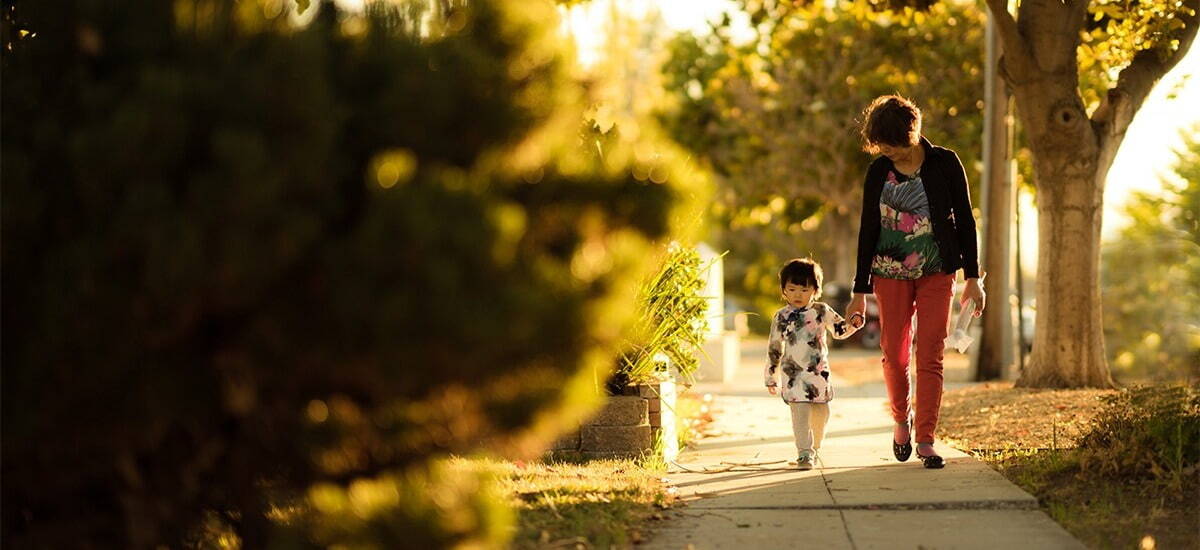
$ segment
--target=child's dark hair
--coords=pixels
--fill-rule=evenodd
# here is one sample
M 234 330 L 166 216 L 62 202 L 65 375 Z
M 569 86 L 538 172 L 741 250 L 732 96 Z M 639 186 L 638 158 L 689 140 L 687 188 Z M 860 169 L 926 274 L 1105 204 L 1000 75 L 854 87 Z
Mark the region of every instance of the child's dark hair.
M 787 262 L 779 273 L 781 292 L 788 283 L 815 288 L 817 292 L 816 296 L 820 295 L 823 279 L 823 271 L 820 265 L 810 258 L 796 258 Z
M 874 99 L 864 112 L 861 133 L 864 143 L 864 150 L 871 154 L 878 154 L 878 145 L 887 145 L 897 147 L 911 147 L 919 143 L 922 126 L 922 115 L 918 107 L 910 100 L 898 95 L 885 95 Z

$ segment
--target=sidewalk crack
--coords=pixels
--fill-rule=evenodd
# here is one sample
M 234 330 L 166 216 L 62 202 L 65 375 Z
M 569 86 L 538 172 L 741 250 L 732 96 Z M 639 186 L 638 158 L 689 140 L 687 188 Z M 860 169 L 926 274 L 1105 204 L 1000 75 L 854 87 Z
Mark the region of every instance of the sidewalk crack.
M 831 500 L 838 511 L 845 533 L 852 550 L 857 550 L 857 546 L 851 533 L 847 522 L 844 509 L 839 506 L 837 500 L 830 487 L 831 480 L 826 477 L 823 460 L 818 457 L 820 464 L 820 473 L 824 485 Z

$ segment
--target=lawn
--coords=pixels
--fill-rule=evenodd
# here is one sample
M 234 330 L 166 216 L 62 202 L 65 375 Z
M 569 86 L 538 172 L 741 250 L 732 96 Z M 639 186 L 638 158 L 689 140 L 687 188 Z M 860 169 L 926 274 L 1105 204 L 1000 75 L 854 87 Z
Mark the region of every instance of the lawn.
M 582 460 L 508 461 L 478 458 L 454 458 L 456 467 L 471 470 L 486 470 L 500 480 L 500 488 L 517 514 L 516 530 L 512 543 L 513 548 L 602 548 L 631 546 L 642 541 L 644 527 L 664 518 L 662 511 L 671 506 L 675 499 L 675 488 L 671 487 L 665 473 L 667 469 L 661 458 L 649 457 L 642 460 Z M 681 445 L 700 437 L 712 418 L 709 408 L 711 397 L 685 393 L 677 401 L 676 409 Z
M 518 515 L 517 528 L 512 544 L 514 548 L 604 548 L 635 544 L 642 539 L 641 525 L 662 518 L 660 511 L 670 506 L 674 499 L 674 494 L 663 480 L 664 470 L 632 460 L 599 460 L 579 463 L 550 463 L 494 462 L 485 465 L 500 474 L 501 485 Z

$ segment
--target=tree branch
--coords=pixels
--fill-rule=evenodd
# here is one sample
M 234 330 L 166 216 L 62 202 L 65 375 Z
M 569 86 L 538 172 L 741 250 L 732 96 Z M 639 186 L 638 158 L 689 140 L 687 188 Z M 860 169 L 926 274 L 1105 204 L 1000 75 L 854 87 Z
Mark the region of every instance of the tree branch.
M 1069 17 L 1068 21 L 1072 25 L 1074 29 L 1079 29 L 1078 25 L 1082 25 L 1087 15 L 1087 9 L 1090 3 L 1090 0 L 1072 0 L 1069 6 Z
M 1007 7 L 1007 0 L 987 0 L 991 18 L 1000 36 L 1003 48 L 1005 63 L 1013 63 L 1012 68 L 1022 73 L 1032 65 L 1032 57 L 1028 50 L 1026 42 L 1019 31 L 1016 22 Z
M 1135 55 L 1130 65 L 1121 71 L 1116 85 L 1107 92 L 1106 96 L 1091 118 L 1094 125 L 1105 126 L 1102 136 L 1123 134 L 1156 83 L 1180 61 L 1191 47 L 1200 26 L 1200 0 L 1185 0 L 1185 6 L 1191 9 L 1192 15 L 1178 14 L 1185 26 L 1181 35 L 1175 38 L 1180 42 L 1177 49 L 1165 57 L 1161 57 L 1157 49 L 1142 50 Z

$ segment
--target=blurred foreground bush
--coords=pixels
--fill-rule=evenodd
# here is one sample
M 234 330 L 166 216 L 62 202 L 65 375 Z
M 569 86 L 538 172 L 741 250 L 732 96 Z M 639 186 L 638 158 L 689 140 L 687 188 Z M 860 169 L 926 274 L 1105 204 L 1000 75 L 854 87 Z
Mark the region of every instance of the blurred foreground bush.
M 509 512 L 492 498 L 486 477 L 445 476 L 437 457 L 483 449 L 529 455 L 597 403 L 596 373 L 608 374 L 652 243 L 681 225 L 671 213 L 690 192 L 672 150 L 651 142 L 589 143 L 579 129 L 587 103 L 586 88 L 568 78 L 559 52 L 552 4 L 527 1 L 476 1 L 468 9 L 425 11 L 418 0 L 347 15 L 323 3 L 299 18 L 280 1 L 82 2 L 43 0 L 24 4 L 5 21 L 4 38 L 21 37 L 3 57 L 3 539 L 7 548 L 290 547 L 399 547 L 502 546 L 511 534 Z

